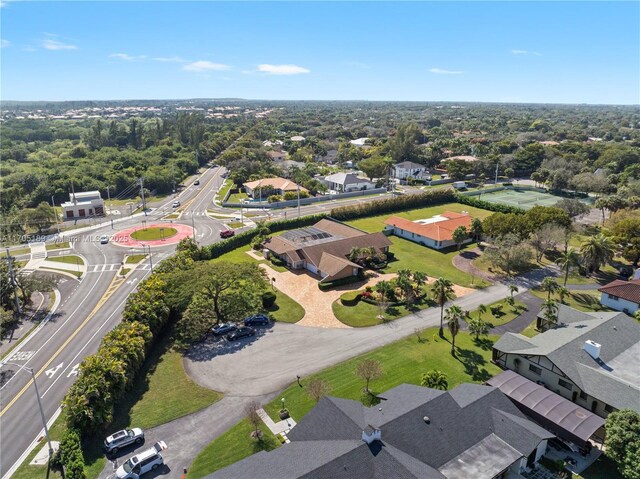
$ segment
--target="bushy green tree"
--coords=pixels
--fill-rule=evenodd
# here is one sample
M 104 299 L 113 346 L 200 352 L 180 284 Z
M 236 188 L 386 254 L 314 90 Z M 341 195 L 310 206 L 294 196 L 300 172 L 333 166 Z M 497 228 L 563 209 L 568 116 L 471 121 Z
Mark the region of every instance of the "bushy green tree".
M 616 463 L 621 474 L 627 479 L 640 479 L 640 413 L 629 409 L 624 409 L 612 413 L 606 418 L 605 427 L 607 432 L 605 440 L 606 454 L 609 457 Z

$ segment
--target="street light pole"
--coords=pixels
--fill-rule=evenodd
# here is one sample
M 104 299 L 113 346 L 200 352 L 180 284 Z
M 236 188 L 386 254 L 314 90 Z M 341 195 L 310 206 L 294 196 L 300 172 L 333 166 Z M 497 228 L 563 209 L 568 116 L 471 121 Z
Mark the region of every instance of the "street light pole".
M 55 204 L 54 197 L 53 194 L 51 198 L 52 202 L 52 206 L 54 211 L 54 215 L 56 222 L 56 224 L 58 235 L 60 234 L 60 230 L 57 213 L 55 209 Z
M 35 390 L 42 422 L 47 440 L 48 445 L 49 449 L 49 458 L 53 457 L 53 449 L 43 409 L 34 371 L 33 369 L 26 366 L 8 362 L 3 364 L 7 364 L 16 366 L 20 369 L 24 369 L 28 371 L 31 375 Z

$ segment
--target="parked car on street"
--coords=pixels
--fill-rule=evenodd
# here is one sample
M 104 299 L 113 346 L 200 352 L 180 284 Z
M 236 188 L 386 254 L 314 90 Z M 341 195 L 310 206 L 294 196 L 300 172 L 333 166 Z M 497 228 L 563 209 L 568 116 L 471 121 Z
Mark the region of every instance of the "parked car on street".
M 266 315 L 262 314 L 258 314 L 245 318 L 244 322 L 245 326 L 262 325 L 268 325 L 269 323 L 269 319 Z
M 220 237 L 223 238 L 229 238 L 234 236 L 235 235 L 235 231 L 233 230 L 222 230 L 224 231 L 220 231 Z
M 144 432 L 139 428 L 135 428 L 131 429 L 127 429 L 118 431 L 106 438 L 104 442 L 104 450 L 108 453 L 116 453 L 122 448 L 135 443 L 138 445 L 144 441 Z
M 219 324 L 212 328 L 212 333 L 216 336 L 224 335 L 225 334 L 235 331 L 237 328 L 236 324 L 229 322 L 225 323 L 223 323 Z
M 256 331 L 252 328 L 244 326 L 246 327 L 241 327 L 230 333 L 226 337 L 228 341 L 234 341 L 240 339 L 244 337 L 255 336 Z
M 116 471 L 115 475 L 117 479 L 134 479 L 152 470 L 156 469 L 164 463 L 164 459 L 160 452 L 168 447 L 163 441 L 159 441 L 152 447 L 130 458 L 121 465 Z

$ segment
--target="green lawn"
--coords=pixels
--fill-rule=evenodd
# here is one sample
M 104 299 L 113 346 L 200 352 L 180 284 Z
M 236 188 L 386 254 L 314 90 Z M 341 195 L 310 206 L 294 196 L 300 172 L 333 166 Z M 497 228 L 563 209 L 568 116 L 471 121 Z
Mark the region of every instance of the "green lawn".
M 595 290 L 580 290 L 572 291 L 569 295 L 565 296 L 563 304 L 581 311 L 589 312 L 596 311 L 610 311 L 610 309 L 601 305 L 600 300 L 601 293 L 594 289 Z M 530 292 L 541 299 L 547 299 L 547 292 L 534 289 Z M 552 299 L 558 300 L 558 295 L 551 295 Z
M 442 370 L 447 375 L 450 389 L 463 382 L 471 382 L 482 383 L 502 371 L 491 362 L 491 347 L 498 336 L 490 336 L 477 344 L 468 333 L 462 332 L 456 337 L 457 359 L 450 356 L 450 343 L 438 337 L 438 328 L 431 328 L 421 332 L 421 342 L 414 336 L 403 339 L 346 361 L 309 377 L 301 378 L 304 386 L 313 378 L 318 377 L 328 382 L 332 396 L 357 400 L 363 398 L 363 382 L 353 374 L 357 364 L 364 359 L 372 358 L 381 362 L 384 370 L 383 378 L 371 382 L 371 389 L 379 394 L 403 383 L 420 384 L 422 374 L 432 369 Z M 197 479 L 250 455 L 259 450 L 249 436 L 249 429 L 246 422 L 242 421 L 207 446 L 196 459 L 189 469 L 190 477 Z M 280 398 L 285 397 L 285 405 L 295 420 L 299 422 L 313 406 L 313 402 L 295 382 L 264 408 L 275 420 L 281 405 Z
M 393 244 L 390 248 L 395 257 L 395 261 L 391 260 L 385 272 L 396 272 L 401 269 L 406 269 L 423 271 L 431 277 L 444 277 L 462 286 L 471 287 L 483 287 L 489 284 L 480 278 L 474 278 L 470 275 L 455 268 L 451 261 L 459 252 L 455 250 L 441 252 L 395 236 L 389 237 Z M 416 209 L 398 213 L 393 215 L 412 220 L 429 218 L 445 211 L 461 212 L 466 210 L 471 216 L 483 219 L 491 215 L 490 211 L 456 203 L 448 203 L 448 204 Z M 384 230 L 384 221 L 393 214 L 386 214 L 346 222 L 350 225 L 368 232 L 375 232 Z M 474 243 L 461 250 L 468 248 L 476 248 Z
M 522 311 L 526 310 L 525 304 L 519 301 L 515 301 L 515 307 L 511 307 L 503 300 L 487 305 L 487 311 L 483 314 L 479 316 L 492 327 L 500 326 L 509 322 L 516 318 Z M 491 312 L 491 307 L 501 305 L 503 313 L 501 316 L 494 316 Z M 469 312 L 472 319 L 477 319 L 479 314 L 477 310 Z
M 76 276 L 76 278 L 78 278 L 82 277 L 82 273 L 77 271 L 70 270 L 57 268 L 43 267 L 41 271 L 58 272 L 69 274 Z
M 63 256 L 47 257 L 47 261 L 51 261 L 56 262 L 77 265 L 84 265 L 84 261 L 80 256 L 74 255 L 67 255 Z
M 227 202 L 232 203 L 240 203 L 244 200 L 247 200 L 251 198 L 243 191 L 242 192 L 231 194 L 228 199 Z M 220 196 L 221 201 L 223 198 L 223 196 Z
M 30 248 L 20 248 L 18 249 L 10 250 L 10 255 L 12 256 L 16 256 L 30 253 Z M 6 257 L 6 250 L 2 250 L 1 252 L 0 250 L 0 257 Z
M 539 334 L 539 331 L 535 329 L 537 320 L 533 320 L 520 334 L 521 334 L 527 337 L 531 338 Z
M 131 263 L 135 264 L 140 262 L 147 257 L 146 256 L 145 254 L 133 254 L 135 255 L 131 255 L 127 256 L 125 263 L 131 264 Z
M 169 238 L 177 234 L 177 230 L 175 228 L 167 227 L 155 227 L 149 228 L 141 229 L 131 233 L 131 237 L 139 241 L 154 240 L 158 240 L 164 238 Z
M 236 221 L 232 221 L 230 222 L 226 222 L 226 223 L 229 228 L 236 229 L 241 228 L 245 226 L 245 223 Z
M 269 308 L 267 311 L 274 317 L 276 321 L 280 322 L 295 323 L 301 320 L 304 316 L 305 312 L 304 308 L 288 296 L 277 289 L 274 291 L 276 294 L 276 301 L 273 307 Z
M 363 301 L 358 301 L 354 306 L 346 306 L 338 299 L 332 305 L 332 309 L 334 314 L 338 320 L 347 325 L 353 327 L 367 327 L 376 325 L 396 319 L 429 307 L 428 301 L 421 301 L 416 303 L 409 308 L 404 305 L 388 307 L 384 314 L 384 320 L 379 319 L 380 312 L 380 308 L 376 305 Z
M 70 243 L 68 242 L 55 242 L 57 243 L 47 244 L 46 246 L 46 250 L 48 251 L 53 250 L 66 249 L 70 248 Z
M 223 184 L 218 193 L 219 199 L 221 201 L 223 201 L 225 196 L 227 192 L 233 185 L 233 181 L 226 179 Z

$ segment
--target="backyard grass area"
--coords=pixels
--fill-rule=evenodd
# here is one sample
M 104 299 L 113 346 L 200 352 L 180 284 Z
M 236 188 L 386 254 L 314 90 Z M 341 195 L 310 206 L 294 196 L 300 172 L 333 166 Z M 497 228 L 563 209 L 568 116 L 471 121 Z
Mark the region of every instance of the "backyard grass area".
M 56 243 L 48 244 L 46 246 L 46 250 L 49 251 L 53 250 L 66 249 L 70 248 L 70 243 L 68 242 L 54 242 Z
M 177 230 L 175 228 L 167 227 L 154 227 L 152 228 L 147 228 L 141 229 L 131 233 L 131 237 L 136 240 L 140 241 L 145 240 L 156 240 L 164 238 L 169 238 L 177 234 Z
M 492 327 L 500 326 L 509 322 L 516 318 L 522 311 L 526 310 L 525 304 L 519 301 L 515 301 L 515 307 L 510 306 L 503 300 L 486 305 L 488 310 L 483 314 L 480 315 L 481 319 L 486 322 Z M 498 315 L 493 315 L 490 308 L 502 305 L 502 314 Z M 479 315 L 477 308 L 476 310 L 470 312 L 471 319 L 477 319 Z
M 447 376 L 450 389 L 464 382 L 482 383 L 502 371 L 490 362 L 492 345 L 498 336 L 491 336 L 476 343 L 467 332 L 461 332 L 456 336 L 457 358 L 451 356 L 449 342 L 438 337 L 438 328 L 430 328 L 420 333 L 421 341 L 414 335 L 374 350 L 302 379 L 303 386 L 314 378 L 321 378 L 329 384 L 329 395 L 337 397 L 356 400 L 365 399 L 365 403 L 370 404 L 370 397 L 363 394 L 364 382 L 354 374 L 356 365 L 365 359 L 374 359 L 381 362 L 384 372 L 382 378 L 371 382 L 371 389 L 379 394 L 401 384 L 406 383 L 419 385 L 423 373 L 435 369 L 443 371 Z M 190 477 L 201 478 L 232 463 L 240 460 L 260 450 L 254 441 L 249 436 L 250 430 L 246 421 L 242 421 L 212 442 L 199 455 L 189 469 Z M 314 405 L 313 400 L 308 397 L 304 389 L 294 383 L 263 408 L 273 419 L 277 419 L 281 403 L 281 398 L 285 398 L 285 405 L 294 419 L 299 422 Z M 268 432 L 267 428 L 262 424 L 261 429 Z
M 64 256 L 47 257 L 47 261 L 51 261 L 55 262 L 71 264 L 76 265 L 84 265 L 84 261 L 80 256 L 74 255 L 66 255 Z
M 566 295 L 562 304 L 569 306 L 578 310 L 586 312 L 601 311 L 610 311 L 610 309 L 601 305 L 600 300 L 601 293 L 594 289 L 595 290 L 581 290 L 571 291 L 570 294 Z M 534 289 L 530 292 L 541 299 L 547 299 L 547 292 Z M 550 298 L 558 301 L 558 296 L 552 294 Z
M 277 289 L 275 291 L 276 297 L 276 301 L 272 307 L 266 310 L 279 322 L 295 323 L 301 320 L 304 316 L 305 312 L 304 308 L 288 296 Z
M 133 254 L 135 255 L 131 255 L 127 256 L 125 263 L 131 264 L 135 264 L 140 262 L 141 261 L 146 258 L 146 254 Z

